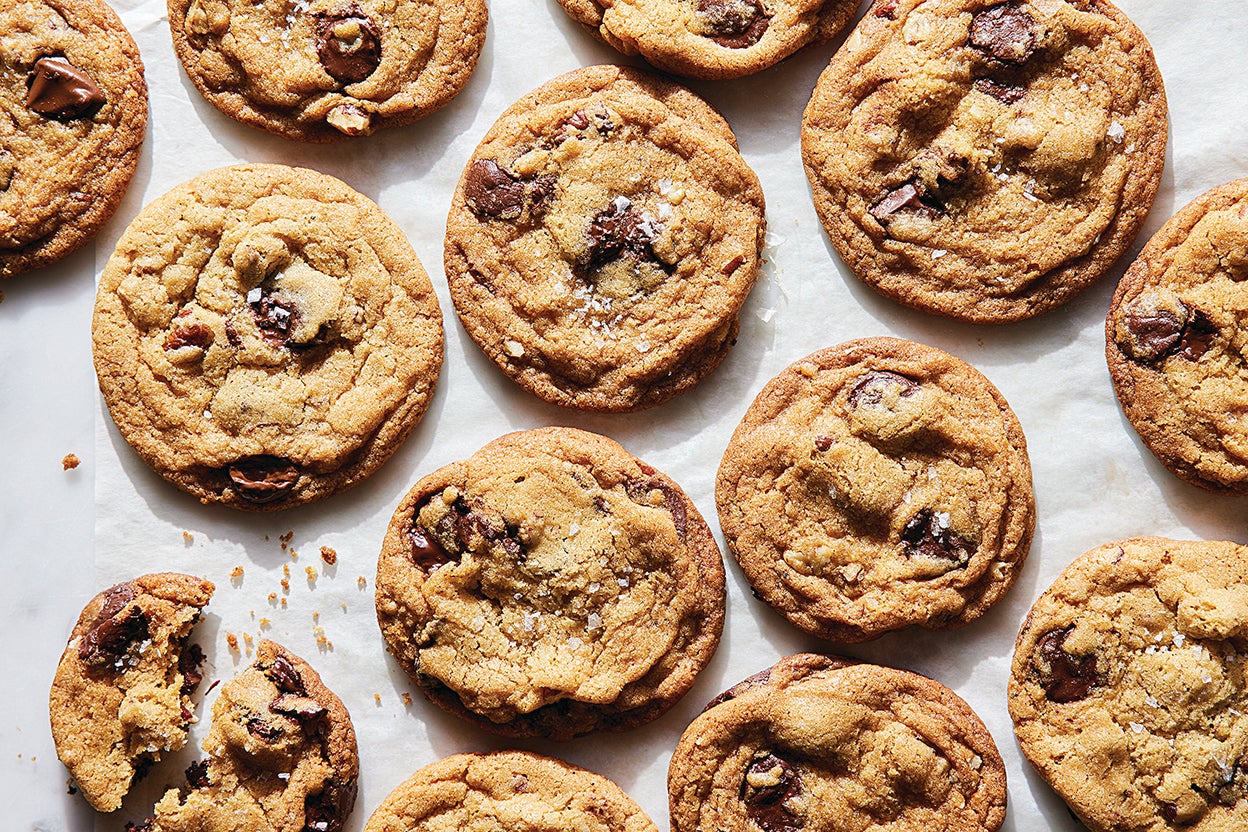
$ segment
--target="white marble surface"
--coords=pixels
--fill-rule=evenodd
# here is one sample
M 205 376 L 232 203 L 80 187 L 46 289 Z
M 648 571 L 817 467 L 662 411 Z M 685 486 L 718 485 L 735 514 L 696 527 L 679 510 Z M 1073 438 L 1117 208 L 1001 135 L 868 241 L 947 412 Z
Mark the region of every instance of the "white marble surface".
M 460 98 L 426 121 L 334 148 L 298 145 L 237 125 L 201 100 L 174 59 L 161 1 L 117 3 L 147 65 L 152 114 L 142 160 L 132 190 L 95 245 L 53 268 L 0 284 L 0 435 L 5 453 L 0 475 L 0 651 L 7 668 L 0 676 L 0 802 L 7 810 L 6 829 L 51 831 L 89 829 L 96 818 L 80 797 L 68 796 L 47 728 L 46 691 L 66 636 L 83 602 L 99 588 L 141 572 L 174 569 L 204 574 L 219 587 L 199 636 L 214 659 L 210 677 L 229 679 L 247 657 L 230 657 L 225 632 L 260 634 L 259 617 L 272 619 L 267 633 L 311 660 L 352 711 L 362 746 L 361 795 L 348 829 L 357 830 L 386 793 L 418 767 L 453 752 L 508 746 L 428 706 L 384 651 L 372 611 L 372 575 L 383 529 L 394 506 L 416 478 L 511 429 L 565 423 L 605 433 L 682 484 L 717 530 L 712 489 L 716 465 L 733 427 L 764 382 L 797 357 L 853 337 L 891 333 L 943 347 L 978 366 L 1012 402 L 1029 440 L 1040 520 L 1031 556 L 1015 589 L 983 619 L 956 632 L 893 634 L 848 652 L 932 675 L 961 693 L 984 718 L 1008 763 L 1011 832 L 1078 829 L 1060 802 L 1020 758 L 1005 707 L 1004 687 L 1014 635 L 1030 604 L 1074 556 L 1109 539 L 1142 534 L 1248 541 L 1248 499 L 1209 496 L 1172 478 L 1142 447 L 1114 402 L 1103 358 L 1102 319 L 1120 268 L 1073 303 L 1030 322 L 995 328 L 955 324 L 896 306 L 855 281 L 831 251 L 814 214 L 797 147 L 801 111 L 832 47 L 811 49 L 780 67 L 739 81 L 692 85 L 722 110 L 738 134 L 743 155 L 761 177 L 769 208 L 768 266 L 744 310 L 739 341 L 722 366 L 693 392 L 645 413 L 617 416 L 570 413 L 537 401 L 506 381 L 459 328 L 441 273 L 441 239 L 452 190 L 470 150 L 505 106 L 561 71 L 618 58 L 568 20 L 553 0 L 495 0 L 484 56 Z M 370 481 L 329 501 L 276 515 L 246 515 L 198 505 L 148 471 L 114 430 L 96 391 L 88 350 L 93 281 L 125 224 L 147 202 L 192 175 L 238 160 L 301 164 L 338 176 L 379 203 L 404 229 L 435 282 L 447 331 L 447 359 L 430 412 L 405 445 Z M 1171 141 L 1161 193 L 1137 247 L 1180 206 L 1209 187 L 1248 173 L 1248 70 L 1242 62 L 1248 19 L 1242 0 L 1122 0 L 1120 5 L 1148 35 L 1158 55 L 1171 103 Z M 666 829 L 665 773 L 669 754 L 685 724 L 721 689 L 795 650 L 832 648 L 801 635 L 754 598 L 730 559 L 728 624 L 719 651 L 688 697 L 659 721 L 630 733 L 520 746 L 563 757 L 614 778 Z M 159 787 L 179 781 L 186 754 L 156 770 L 117 816 L 98 821 L 109 831 L 146 814 Z M 286 610 L 268 605 L 285 563 L 293 570 Z M 339 552 L 337 569 L 323 570 L 315 553 L 324 544 Z M 321 652 L 315 642 L 313 612 L 335 649 Z M 71 451 L 83 460 L 76 470 L 62 471 L 60 460 Z M 289 531 L 297 562 L 278 542 Z M 234 566 L 245 568 L 241 584 L 228 576 Z

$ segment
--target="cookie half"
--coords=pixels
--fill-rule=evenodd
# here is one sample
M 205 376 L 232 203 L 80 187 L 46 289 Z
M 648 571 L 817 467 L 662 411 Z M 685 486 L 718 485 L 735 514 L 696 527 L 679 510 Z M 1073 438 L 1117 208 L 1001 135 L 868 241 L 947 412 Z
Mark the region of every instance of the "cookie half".
M 120 433 L 156 472 L 202 501 L 251 510 L 281 509 L 325 497 L 360 481 L 386 460 L 423 416 L 440 370 L 443 348 L 440 310 L 429 279 L 400 229 L 369 200 L 336 179 L 308 170 L 275 165 L 245 165 L 214 170 L 182 185 L 147 206 L 127 229 L 100 278 L 93 323 L 94 361 L 102 393 Z
M 724 573 L 719 548 L 695 505 L 671 479 L 633 457 L 611 439 L 569 428 L 548 428 L 503 435 L 469 458 L 428 474 L 413 487 L 393 515 L 378 563 L 375 604 L 386 646 L 425 694 L 439 706 L 497 735 L 565 740 L 597 729 L 624 730 L 656 719 L 686 692 L 717 647 L 724 616 Z
M 1167 106 L 1161 77 L 1146 37 L 1107 0 L 877 0 L 820 78 L 803 119 L 802 150 L 816 208 L 833 245 L 851 271 L 882 294 L 918 309 L 973 322 L 996 323 L 1028 318 L 1063 303 L 1104 274 L 1132 242 L 1150 208 L 1160 182 L 1167 140 Z
M 1243 324 L 1248 298 L 1248 179 L 1241 179 L 1205 192 L 1166 223 L 1151 239 L 1120 281 L 1106 320 L 1106 353 L 1113 385 L 1125 413 L 1147 447 L 1171 471 L 1187 482 L 1215 492 L 1248 493 L 1248 427 L 1241 418 L 1248 396 L 1248 335 Z
M 224 686 L 213 707 L 211 730 L 203 745 L 210 757 L 189 766 L 186 787 L 169 790 L 156 805 L 154 816 L 136 826 L 136 832 L 197 832 L 230 828 L 242 832 L 341 832 L 355 803 L 359 766 L 355 733 L 345 706 L 305 661 L 271 640 L 260 641 L 255 662 Z
M 1004 823 L 1007 796 L 1005 768 L 1001 756 L 982 721 L 963 700 L 939 682 L 907 671 L 811 654 L 792 656 L 738 684 L 712 702 L 683 734 L 671 760 L 668 779 L 672 832 L 791 832 L 802 829 L 881 829 L 937 832 L 994 831 Z
M 114 586 L 96 595 L 84 608 L 56 670 L 49 698 L 51 729 L 57 753 L 89 803 L 100 812 L 111 812 L 119 808 L 133 781 L 164 753 L 184 747 L 189 723 L 194 720 L 195 705 L 190 698 L 202 679 L 199 668 L 204 656 L 197 645 L 189 645 L 190 633 L 214 590 L 214 584 L 196 577 L 174 573 L 148 574 Z
M 1148 537 L 1119 541 L 1093 549 L 1071 563 L 1031 609 L 1017 638 L 1009 686 L 1009 708 L 1022 752 L 1092 832 L 1207 832 L 1248 828 L 1248 607 L 1248 548 L 1227 542 L 1190 542 Z
M 438 832 L 461 829 L 488 832 L 523 829 L 527 832 L 562 832 L 573 829 L 588 832 L 657 832 L 657 827 L 628 795 L 609 779 L 560 760 L 520 751 L 500 751 L 491 753 L 456 754 L 421 769 L 390 793 L 365 824 L 365 832 Z
M 175 49 L 188 75 L 203 96 L 223 113 L 241 122 L 292 139 L 311 142 L 332 142 L 421 119 L 445 105 L 462 90 L 474 69 L 485 40 L 488 4 L 483 0 L 311 0 L 295 3 L 255 3 L 248 0 L 168 0 L 168 15 Z
M 858 642 L 910 625 L 939 629 L 961 625 L 979 617 L 1011 587 L 1028 552 L 1035 521 L 1030 466 L 1021 425 L 998 390 L 973 367 L 939 349 L 894 338 L 869 338 L 821 350 L 793 364 L 768 383 L 750 407 L 727 447 L 717 476 L 716 497 L 724 537 L 757 595 L 804 631 L 837 642 Z
M 737 151 L 734 136 L 723 118 L 692 92 L 649 75 L 617 66 L 596 66 L 560 76 L 519 101 L 499 118 L 472 156 L 459 182 L 448 220 L 444 262 L 453 301 L 463 326 L 482 350 L 520 386 L 551 403 L 588 410 L 627 411 L 655 405 L 693 386 L 721 362 L 738 332 L 738 313 L 757 277 L 764 230 L 764 200 L 758 180 Z
M 611 3 L 600 3 L 595 0 L 559 0 L 566 11 L 593 34 L 625 55 L 640 55 L 653 65 L 665 71 L 692 78 L 707 79 L 737 78 L 769 68 L 808 44 L 824 43 L 837 35 L 853 18 L 859 4 L 856 0 L 669 0 L 617 0 Z
M 82 246 L 94 236 L 118 206 L 135 171 L 145 133 L 148 107 L 144 69 L 136 44 L 110 6 L 98 0 L 20 2 L 0 1 L 0 54 L 4 54 L 5 80 L 0 86 L 0 106 L 7 115 L 6 126 L 0 133 L 0 278 L 48 265 Z

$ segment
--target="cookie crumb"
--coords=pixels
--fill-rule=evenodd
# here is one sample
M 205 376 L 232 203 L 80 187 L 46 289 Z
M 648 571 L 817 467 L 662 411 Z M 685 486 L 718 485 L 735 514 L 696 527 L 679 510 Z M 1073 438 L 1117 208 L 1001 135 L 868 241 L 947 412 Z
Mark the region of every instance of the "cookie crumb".
M 226 638 L 227 644 L 230 650 L 234 652 L 239 652 L 239 645 L 237 637 L 232 633 L 227 633 Z
M 190 546 L 194 540 L 194 536 L 191 532 L 184 530 L 182 533 L 185 545 Z
M 319 575 L 313 567 L 309 566 L 305 570 L 308 582 L 310 586 L 314 586 Z
M 77 794 L 78 790 L 75 784 L 72 779 L 67 780 L 67 794 L 73 795 Z
M 298 552 L 292 548 L 288 551 L 292 560 L 298 560 L 299 556 Z
M 287 606 L 287 599 L 283 597 L 283 598 L 280 599 L 280 604 L 281 608 L 285 609 Z
M 244 568 L 237 564 L 232 570 L 230 574 L 231 579 L 236 582 L 240 582 L 244 575 Z
M 81 462 L 80 458 L 74 453 L 67 453 L 61 461 L 63 469 L 67 471 L 78 467 Z
M 266 630 L 271 627 L 271 623 L 270 619 L 266 618 L 261 618 L 259 621 L 259 625 L 262 630 Z
M 294 534 L 293 530 L 291 530 L 279 536 L 279 540 L 282 550 L 286 550 L 293 539 Z
M 410 694 L 405 691 L 402 695 L 402 700 L 405 707 L 409 707 L 413 704 L 413 700 Z
M 250 633 L 244 632 L 243 637 L 246 648 L 250 651 L 253 645 L 253 638 Z
M 377 707 L 381 707 L 381 698 L 380 694 L 376 693 L 375 692 L 374 697 L 375 703 Z
M 272 592 L 266 597 L 270 604 L 276 604 L 278 596 L 276 592 Z
M 320 546 L 320 557 L 325 563 L 331 566 L 337 564 L 337 553 L 333 548 L 326 546 Z
M 367 584 L 367 579 L 363 576 L 359 576 L 357 579 L 358 588 L 362 590 L 366 588 Z

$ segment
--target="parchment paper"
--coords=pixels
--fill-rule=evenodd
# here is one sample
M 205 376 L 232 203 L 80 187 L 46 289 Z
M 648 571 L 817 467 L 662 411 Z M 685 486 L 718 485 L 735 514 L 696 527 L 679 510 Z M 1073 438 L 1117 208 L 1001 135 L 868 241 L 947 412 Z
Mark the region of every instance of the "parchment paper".
M 385 795 L 418 768 L 455 752 L 520 747 L 564 758 L 615 779 L 666 830 L 666 765 L 679 735 L 710 697 L 793 651 L 839 649 L 802 635 L 753 596 L 727 551 L 728 621 L 718 653 L 688 696 L 658 722 L 628 733 L 595 735 L 565 744 L 503 741 L 461 723 L 427 703 L 384 649 L 372 608 L 376 555 L 391 511 L 415 479 L 508 431 L 552 424 L 572 425 L 606 434 L 681 484 L 719 535 L 713 495 L 714 474 L 731 432 L 762 385 L 784 366 L 817 349 L 857 337 L 890 334 L 936 345 L 974 364 L 998 386 L 1020 418 L 1028 439 L 1036 487 L 1038 527 L 1028 562 L 1013 590 L 985 618 L 955 632 L 900 632 L 842 652 L 928 674 L 959 692 L 983 718 L 1008 763 L 1010 805 L 1005 830 L 1072 830 L 1081 828 L 1018 753 L 1004 699 L 1014 636 L 1031 603 L 1078 553 L 1113 539 L 1142 534 L 1247 541 L 1248 499 L 1210 496 L 1174 478 L 1143 448 L 1116 405 L 1103 358 L 1103 319 L 1114 284 L 1129 258 L 1175 210 L 1211 186 L 1248 174 L 1248 13 L 1241 0 L 1120 0 L 1155 48 L 1170 97 L 1171 139 L 1162 189 L 1143 233 L 1115 272 L 1070 304 L 1032 321 L 1000 327 L 972 327 L 913 312 L 881 298 L 856 280 L 835 256 L 815 216 L 798 149 L 801 112 L 835 44 L 813 48 L 760 75 L 735 81 L 690 84 L 723 112 L 737 134 L 744 157 L 760 176 L 768 203 L 767 266 L 743 311 L 740 337 L 722 366 L 690 393 L 649 411 L 628 415 L 588 415 L 544 404 L 509 382 L 460 330 L 441 269 L 442 236 L 453 187 L 471 150 L 503 109 L 540 83 L 575 67 L 622 59 L 573 24 L 553 0 L 494 0 L 485 52 L 468 86 L 450 106 L 422 122 L 330 148 L 293 143 L 237 124 L 201 100 L 173 55 L 163 1 L 116 4 L 141 49 L 150 86 L 151 120 L 138 175 L 117 215 L 92 247 L 56 267 L 0 285 L 0 425 L 12 467 L 0 476 L 0 535 L 8 579 L 0 590 L 7 718 L 0 717 L 0 793 L 13 813 L 8 828 L 117 830 L 146 816 L 165 786 L 182 784 L 182 770 L 199 752 L 215 692 L 206 696 L 189 750 L 160 764 L 114 816 L 98 819 L 79 796 L 69 796 L 47 732 L 46 691 L 66 636 L 82 604 L 98 589 L 147 571 L 180 570 L 209 577 L 218 589 L 197 635 L 211 659 L 206 682 L 227 680 L 248 663 L 254 640 L 273 637 L 309 660 L 348 706 L 360 739 L 360 798 L 347 829 L 358 830 Z M 442 305 L 448 352 L 431 409 L 405 445 L 365 484 L 317 504 L 277 514 L 252 515 L 198 505 L 148 469 L 117 434 L 95 388 L 88 348 L 93 281 L 125 226 L 141 206 L 193 175 L 242 160 L 304 165 L 337 176 L 373 199 L 403 228 L 431 276 Z M 57 463 L 68 450 L 83 458 L 79 469 L 64 472 Z M 320 547 L 336 550 L 337 566 L 322 563 Z M 226 634 L 234 633 L 242 649 L 231 653 Z M 279 584 L 289 568 L 289 593 Z

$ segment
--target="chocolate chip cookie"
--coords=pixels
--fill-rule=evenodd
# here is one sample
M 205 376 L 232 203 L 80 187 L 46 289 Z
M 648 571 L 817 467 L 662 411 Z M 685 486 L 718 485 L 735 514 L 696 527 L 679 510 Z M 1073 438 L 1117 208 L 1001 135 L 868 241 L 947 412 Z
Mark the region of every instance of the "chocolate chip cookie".
M 175 49 L 190 79 L 209 102 L 236 121 L 293 139 L 312 142 L 331 142 L 414 121 L 440 109 L 462 90 L 474 69 L 484 44 L 487 20 L 486 0 L 300 0 L 296 2 L 258 3 L 247 0 L 168 0 L 168 14 Z
M 191 696 L 201 681 L 200 666 L 204 656 L 198 646 L 189 644 L 190 633 L 215 589 L 211 582 L 175 572 L 141 576 L 98 593 L 84 608 L 56 670 L 49 698 L 51 729 L 57 753 L 89 803 L 100 812 L 116 811 L 134 781 L 167 751 L 179 750 L 187 742 L 187 726 L 195 717 Z
M 500 832 L 522 828 L 526 832 L 658 832 L 641 808 L 614 783 L 599 775 L 560 760 L 521 751 L 500 751 L 491 753 L 457 754 L 422 768 L 390 794 L 370 817 L 364 832 L 451 832 L 470 829 L 476 832 Z
M 495 734 L 565 740 L 596 729 L 623 730 L 654 720 L 685 693 L 717 647 L 724 616 L 724 572 L 717 544 L 694 504 L 670 478 L 632 457 L 613 440 L 580 430 L 553 427 L 509 434 L 493 441 L 469 458 L 430 473 L 412 488 L 393 515 L 379 559 L 376 582 L 377 615 L 387 647 L 424 693 L 439 706 Z
M 501 116 L 474 153 L 461 178 L 448 219 L 444 261 L 455 309 L 472 339 L 513 380 L 542 399 L 564 406 L 601 411 L 627 411 L 655 405 L 691 387 L 717 366 L 736 339 L 739 311 L 757 277 L 764 230 L 764 202 L 758 179 L 741 158 L 727 123 L 708 105 L 686 89 L 620 66 L 595 66 L 562 75 L 528 95 Z
M 1123 409 L 1145 444 L 1167 468 L 1184 480 L 1213 492 L 1248 493 L 1248 425 L 1243 420 L 1248 401 L 1248 253 L 1248 178 L 1213 188 L 1184 208 L 1154 235 L 1119 283 L 1106 322 L 1107 357 L 1113 384 Z
M 918 309 L 974 322 L 995 323 L 1028 318 L 1063 303 L 1101 276 L 1129 246 L 1148 212 L 1159 185 L 1166 149 L 1167 108 L 1161 76 L 1146 37 L 1107 0 L 877 0 L 821 77 L 804 116 L 801 147 L 817 210 L 833 245 L 852 272 L 884 295 Z
M 597 0 L 559 0 L 566 11 L 593 34 L 625 55 L 640 55 L 653 65 L 665 71 L 692 78 L 715 79 L 737 78 L 769 68 L 808 44 L 824 43 L 837 35 L 853 19 L 859 0 L 664 0 L 617 0 L 608 3 Z
M 672 832 L 794 832 L 798 830 L 926 830 L 930 832 L 994 832 L 1004 823 L 1007 796 L 1005 766 L 985 725 L 964 701 L 939 682 L 907 671 L 810 654 L 792 656 L 738 684 L 712 702 L 685 731 L 671 761 L 668 779 Z
M 1248 828 L 1248 591 L 1248 548 L 1231 543 L 1138 538 L 1103 545 L 1074 560 L 1033 606 L 1017 638 L 1009 687 L 1009 707 L 1022 752 L 1092 832 L 1143 832 L 1231 830 Z
M 104 398 L 121 435 L 167 480 L 204 501 L 253 510 L 281 509 L 327 496 L 360 481 L 390 456 L 424 414 L 440 369 L 443 348 L 440 310 L 428 277 L 402 233 L 372 202 L 336 179 L 308 170 L 275 165 L 245 165 L 214 170 L 178 187 L 146 207 L 126 231 L 102 274 L 96 301 L 93 333 L 96 371 Z
M 980 616 L 1011 587 L 1028 551 L 1034 526 L 1034 501 L 1025 438 L 1017 419 L 997 389 L 973 367 L 936 348 L 894 338 L 861 339 L 816 352 L 785 369 L 760 392 L 733 435 L 718 471 L 716 501 L 725 538 L 757 595 L 806 632 L 838 642 L 857 642 L 909 625 L 938 629 L 962 625 Z
M 4 70 L 0 91 L 0 106 L 7 117 L 0 131 L 0 278 L 41 267 L 60 259 L 89 241 L 111 216 L 124 195 L 136 167 L 146 128 L 148 107 L 143 65 L 133 39 L 108 4 L 96 0 L 35 0 L 31 2 L 0 0 L 0 63 Z
M 213 707 L 211 730 L 203 745 L 210 757 L 187 768 L 185 788 L 169 790 L 155 806 L 155 815 L 138 826 L 136 832 L 198 832 L 228 829 L 237 832 L 341 832 L 355 803 L 358 776 L 358 755 L 354 730 L 347 709 L 306 662 L 273 641 L 259 642 L 256 662 L 225 685 Z

